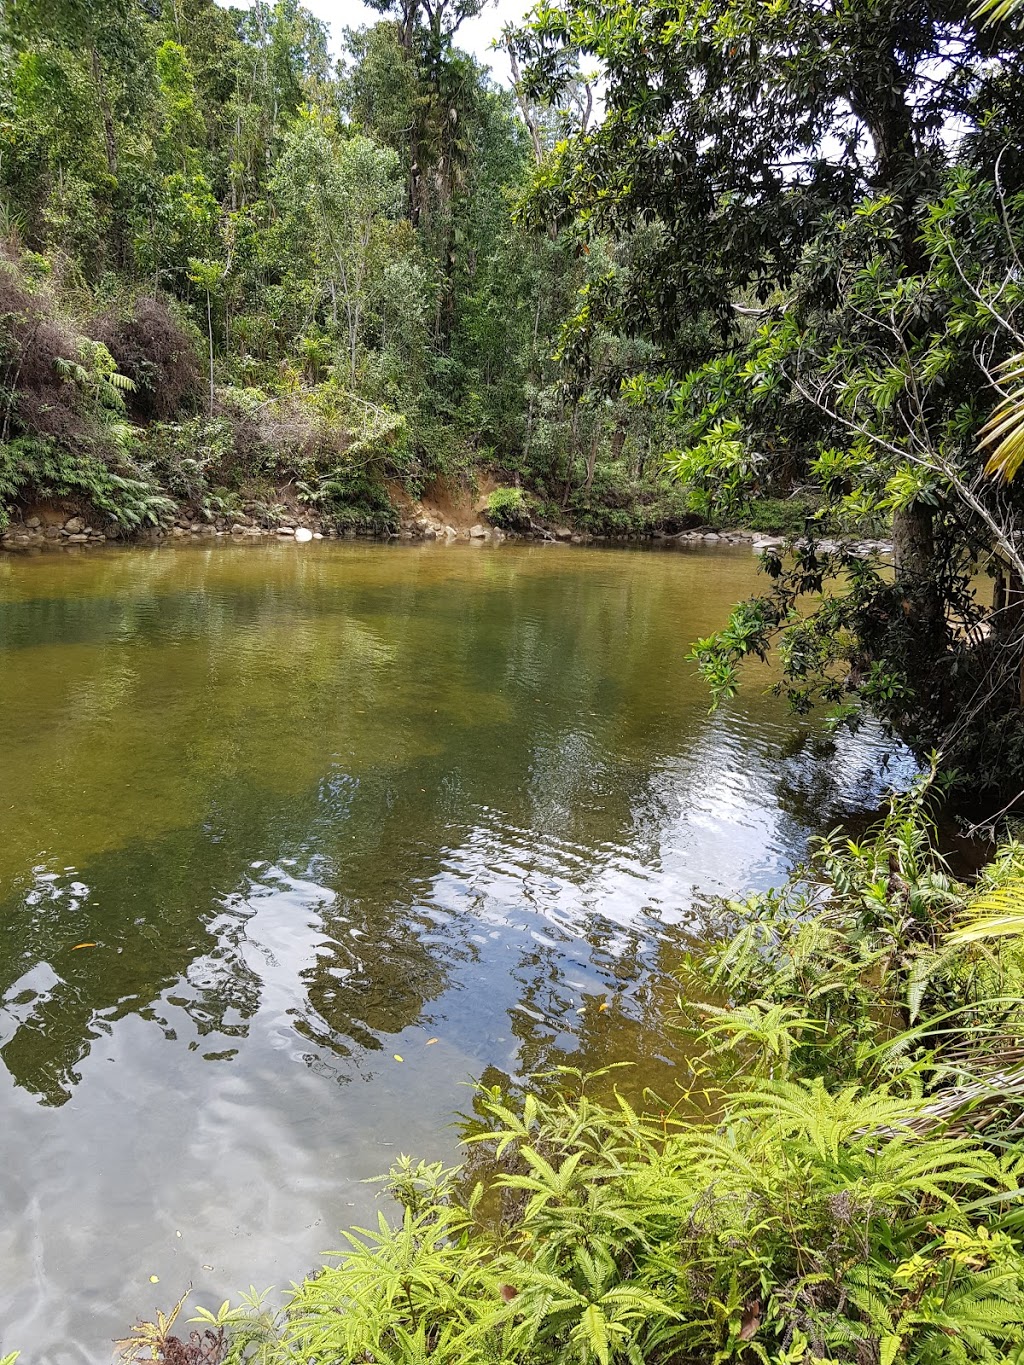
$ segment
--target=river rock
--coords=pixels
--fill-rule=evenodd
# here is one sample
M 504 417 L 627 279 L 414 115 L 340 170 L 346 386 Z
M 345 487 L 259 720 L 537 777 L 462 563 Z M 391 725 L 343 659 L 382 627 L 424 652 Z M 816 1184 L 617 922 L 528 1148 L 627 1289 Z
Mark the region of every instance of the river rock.
M 26 519 L 24 524 L 29 530 L 34 530 L 40 527 L 41 521 L 38 516 L 33 516 Z
M 487 532 L 483 526 L 477 523 L 470 528 L 469 534 L 471 539 L 482 539 L 486 538 Z
M 703 540 L 711 542 L 717 542 L 722 538 L 716 533 L 710 532 L 703 535 Z
M 571 541 L 573 533 L 569 527 L 562 526 L 555 529 L 553 534 L 558 541 Z
M 64 529 L 69 536 L 81 533 L 84 529 L 85 523 L 83 518 L 76 516 L 67 520 L 64 524 Z
M 294 537 L 297 542 L 307 542 L 313 540 L 313 532 L 309 529 L 305 527 L 297 527 L 294 532 Z
M 279 526 L 277 529 L 277 536 L 287 536 L 291 537 L 295 535 L 295 528 L 290 526 Z

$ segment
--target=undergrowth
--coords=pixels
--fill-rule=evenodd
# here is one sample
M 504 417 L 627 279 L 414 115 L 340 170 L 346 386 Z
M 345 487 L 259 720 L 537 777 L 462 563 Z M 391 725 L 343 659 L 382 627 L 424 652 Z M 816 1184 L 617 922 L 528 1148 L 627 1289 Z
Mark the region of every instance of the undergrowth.
M 1024 1156 L 1016 1135 L 1024 1116 L 1023 847 L 1011 842 L 971 889 L 957 882 L 936 852 L 922 788 L 895 800 L 882 826 L 859 844 L 835 834 L 819 843 L 805 872 L 779 892 L 717 907 L 710 950 L 687 966 L 681 1024 L 694 1032 L 694 1079 L 672 1099 L 649 1097 L 654 1119 L 619 1097 L 612 1106 L 591 1099 L 586 1078 L 566 1067 L 521 1096 L 480 1086 L 464 1137 L 469 1155 L 461 1171 L 401 1158 L 386 1183 L 402 1214 L 350 1232 L 332 1264 L 292 1287 L 280 1306 L 253 1292 L 238 1305 L 198 1313 L 194 1342 L 218 1342 L 225 1362 L 415 1365 L 613 1365 L 718 1365 L 723 1362 L 961 1365 L 1018 1361 L 1024 1356 Z M 146 1323 L 124 1345 L 127 1358 L 171 1358 Z

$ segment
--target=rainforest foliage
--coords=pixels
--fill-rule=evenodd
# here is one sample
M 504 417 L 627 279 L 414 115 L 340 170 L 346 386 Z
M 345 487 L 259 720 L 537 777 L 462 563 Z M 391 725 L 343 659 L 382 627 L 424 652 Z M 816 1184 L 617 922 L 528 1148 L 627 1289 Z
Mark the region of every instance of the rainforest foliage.
M 504 37 L 515 84 L 506 90 L 458 46 L 460 29 L 483 0 L 374 0 L 380 22 L 333 37 L 295 0 L 231 9 L 206 0 L 7 0 L 0 23 L 0 518 L 37 496 L 81 499 L 122 530 L 169 519 L 177 508 L 206 519 L 246 513 L 268 522 L 299 502 L 336 525 L 393 526 L 392 494 L 489 469 L 500 491 L 493 518 L 510 530 L 562 519 L 599 534 L 742 520 L 796 536 L 793 550 L 766 556 L 767 590 L 694 651 L 716 699 L 730 695 L 743 660 L 779 645 L 785 693 L 800 711 L 822 703 L 846 723 L 871 708 L 922 755 L 936 747 L 964 784 L 1009 798 L 1024 788 L 1024 480 L 1012 478 L 1024 457 L 1024 26 L 1014 0 L 978 13 L 971 0 L 682 0 L 545 0 Z M 896 571 L 852 547 L 891 533 Z
M 1024 1114 L 1022 846 L 1006 845 L 976 886 L 960 885 L 938 855 L 919 791 L 895 801 L 883 825 L 857 844 L 833 835 L 819 844 L 807 869 L 788 887 L 749 902 L 708 908 L 711 950 L 686 967 L 676 1027 L 692 1033 L 691 1064 L 675 1093 L 627 1102 L 628 1071 L 589 1077 L 565 1068 L 522 1089 L 481 1086 L 465 1128 L 466 1162 L 458 1171 L 401 1159 L 387 1183 L 401 1213 L 350 1235 L 339 1261 L 292 1288 L 282 1308 L 255 1294 L 239 1306 L 199 1314 L 191 1330 L 167 1320 L 140 1324 L 123 1345 L 126 1359 L 175 1358 L 167 1338 L 193 1330 L 192 1346 L 229 1361 L 485 1365 L 738 1362 L 789 1365 L 818 1361 L 971 1363 L 1017 1361 L 1024 1346 L 1023 1170 L 1017 1133 Z
M 559 225 L 593 255 L 615 241 L 613 256 L 563 331 L 562 351 L 593 376 L 603 334 L 630 335 L 649 350 L 620 383 L 638 407 L 659 412 L 672 429 L 669 461 L 709 516 L 735 517 L 764 494 L 810 498 L 806 543 L 794 555 L 769 555 L 770 590 L 738 610 L 728 628 L 697 646 L 696 657 L 716 696 L 729 695 L 742 660 L 780 644 L 787 693 L 800 710 L 822 701 L 847 720 L 870 705 L 922 753 L 935 744 L 974 786 L 1024 787 L 1021 513 L 1024 488 L 1007 480 L 1024 458 L 1024 29 L 1019 2 L 986 13 L 954 0 L 688 0 L 668 6 L 645 0 L 565 0 L 540 4 L 513 41 L 525 99 L 562 100 L 588 66 L 602 72 L 603 114 L 561 141 L 543 162 L 521 214 L 526 222 Z M 844 541 L 880 524 L 893 529 L 896 576 L 848 553 Z M 996 582 L 979 592 L 974 579 L 987 568 Z
M 565 389 L 555 355 L 559 328 L 593 269 L 571 243 L 513 222 L 510 210 L 529 182 L 537 153 L 513 96 L 457 45 L 460 25 L 479 8 L 478 0 L 378 0 L 380 22 L 335 36 L 294 0 L 234 9 L 206 0 L 116 0 L 98 8 L 73 0 L 9 0 L 0 13 L 0 518 L 37 496 L 78 497 L 108 518 L 112 533 L 166 520 L 178 506 L 207 519 L 247 511 L 271 523 L 283 491 L 331 520 L 384 526 L 394 517 L 384 486 L 397 483 L 416 495 L 430 480 L 492 466 L 505 486 L 528 488 L 534 513 L 572 514 L 593 529 L 640 530 L 685 511 L 686 496 L 672 485 L 648 417 L 609 393 L 588 397 Z M 538 150 L 543 154 L 570 115 L 553 111 Z

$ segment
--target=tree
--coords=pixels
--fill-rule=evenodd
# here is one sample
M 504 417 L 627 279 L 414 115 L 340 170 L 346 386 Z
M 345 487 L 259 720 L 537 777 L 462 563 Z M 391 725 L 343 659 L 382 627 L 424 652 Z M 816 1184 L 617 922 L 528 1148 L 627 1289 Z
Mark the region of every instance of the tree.
M 808 486 L 841 528 L 892 519 L 897 583 L 845 552 L 821 555 L 811 545 L 791 562 L 772 557 L 773 594 L 740 610 L 729 632 L 698 647 L 698 658 L 720 695 L 735 685 L 735 661 L 781 635 L 793 701 L 871 702 L 918 747 L 942 739 L 963 758 L 987 727 L 956 719 L 979 678 L 961 636 L 979 622 L 964 585 L 980 555 L 996 549 L 1015 567 L 1014 509 L 981 479 L 972 439 L 983 418 L 992 368 L 1009 349 L 1017 300 L 1012 266 L 1020 169 L 1014 155 L 995 166 L 1004 143 L 1020 147 L 1020 126 L 1002 88 L 1020 66 L 1022 35 L 944 3 L 755 4 L 725 0 L 668 10 L 653 2 L 614 7 L 600 0 L 568 0 L 564 7 L 541 5 L 528 29 L 516 36 L 525 96 L 555 99 L 584 56 L 601 61 L 606 74 L 605 119 L 562 142 L 540 168 L 524 215 L 535 224 L 569 223 L 590 241 L 601 231 L 625 238 L 638 221 L 650 223 L 656 237 L 629 290 L 589 296 L 579 332 L 610 324 L 648 336 L 661 347 L 662 367 L 632 383 L 636 400 L 666 403 L 676 430 L 675 472 L 726 516 L 759 493 Z M 1022 643 L 1015 635 L 1012 649 L 981 689 L 1003 724 L 1009 674 L 1020 665 Z M 959 156 L 974 161 L 973 181 L 951 179 L 951 129 L 959 124 Z M 819 611 L 798 619 L 797 599 L 833 585 Z M 1010 752 L 997 743 L 985 756 L 993 781 Z M 1015 770 L 1024 771 L 1019 735 L 1012 744 Z
M 358 353 L 372 273 L 377 263 L 375 250 L 379 231 L 399 210 L 401 194 L 398 155 L 363 136 L 343 137 L 333 120 L 309 109 L 302 112 L 286 138 L 271 189 L 287 217 L 287 227 L 294 241 L 305 240 L 331 301 L 332 313 L 343 312 L 346 324 L 348 369 L 351 382 L 356 382 Z

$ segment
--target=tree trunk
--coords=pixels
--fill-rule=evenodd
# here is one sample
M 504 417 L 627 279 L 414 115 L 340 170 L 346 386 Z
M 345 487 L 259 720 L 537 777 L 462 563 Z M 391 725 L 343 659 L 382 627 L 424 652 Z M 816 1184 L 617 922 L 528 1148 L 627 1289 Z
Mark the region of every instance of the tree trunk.
M 935 575 L 933 526 L 934 510 L 922 502 L 894 512 L 892 529 L 893 541 L 893 554 L 896 582 L 903 592 L 903 610 L 921 646 L 939 647 L 944 624 L 942 604 Z
M 210 291 L 207 287 L 206 293 L 209 351 L 209 413 L 211 420 L 214 413 L 215 396 L 214 379 L 214 339 L 212 317 L 212 304 Z
M 113 199 L 110 236 L 110 243 L 116 265 L 123 266 L 125 259 L 124 236 L 116 202 L 120 198 L 118 190 L 119 159 L 114 120 L 100 58 L 95 46 L 90 43 L 89 48 L 92 73 L 103 124 L 106 157 L 109 175 L 113 185 L 112 195 Z

